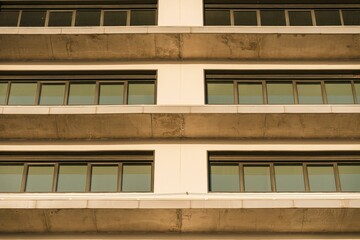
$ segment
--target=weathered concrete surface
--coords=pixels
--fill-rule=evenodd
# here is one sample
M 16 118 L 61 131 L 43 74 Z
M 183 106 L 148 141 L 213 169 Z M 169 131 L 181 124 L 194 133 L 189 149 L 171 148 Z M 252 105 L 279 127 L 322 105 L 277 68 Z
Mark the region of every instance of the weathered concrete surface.
M 144 209 L 140 210 L 128 209 L 51 209 L 28 210 L 24 209 L 12 210 L 0 210 L 0 233 L 7 233 L 36 232 L 41 233 L 66 232 L 181 232 L 185 233 L 204 232 L 288 232 L 306 233 L 310 232 L 333 233 L 360 232 L 360 209 L 275 209 L 154 209 Z
M 29 29 L 33 34 L 0 34 L 0 61 L 57 61 L 68 60 L 91 61 L 105 61 L 169 60 L 299 60 L 360 60 L 360 34 L 307 34 L 255 33 L 140 33 L 76 34 L 76 28 L 72 34 L 36 34 L 36 30 Z
M 17 139 L 101 139 L 148 139 L 190 138 L 245 139 L 336 139 L 360 139 L 360 113 L 263 113 L 256 114 L 246 113 L 228 113 L 224 114 L 216 113 L 195 113 L 191 114 L 177 113 L 131 113 L 125 114 L 58 114 L 51 115 L 13 114 L 0 114 L 0 139 L 4 140 Z

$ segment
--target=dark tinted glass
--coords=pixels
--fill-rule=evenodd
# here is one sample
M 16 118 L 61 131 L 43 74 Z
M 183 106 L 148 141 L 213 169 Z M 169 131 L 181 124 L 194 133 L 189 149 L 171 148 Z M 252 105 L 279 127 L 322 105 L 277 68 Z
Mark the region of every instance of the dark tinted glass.
M 256 26 L 257 24 L 257 20 L 256 11 L 235 11 L 234 14 L 234 25 L 239 26 Z
M 312 26 L 312 19 L 311 12 L 309 11 L 288 11 L 290 24 L 292 26 Z
M 6 27 L 17 26 L 19 11 L 0 11 L 0 26 L 2 27 Z
M 71 26 L 72 22 L 72 17 L 73 13 L 71 12 L 50 12 L 49 15 L 49 21 L 48 26 L 54 27 L 57 26 Z
M 99 26 L 100 24 L 100 10 L 77 10 L 76 15 L 76 26 Z
M 154 10 L 132 10 L 131 13 L 131 24 L 129 25 L 135 26 L 154 25 L 156 25 L 156 11 Z
M 104 11 L 104 26 L 126 26 L 127 20 L 127 11 Z
M 20 26 L 31 27 L 43 27 L 45 24 L 46 11 L 22 11 Z
M 316 20 L 316 24 L 319 26 L 328 26 L 337 25 L 341 25 L 339 10 L 316 10 L 315 12 Z
M 360 25 L 360 10 L 343 10 L 342 13 L 343 15 L 344 25 Z
M 285 18 L 285 14 L 284 10 L 261 10 L 261 25 L 264 26 L 285 26 L 286 24 Z
M 230 20 L 230 11 L 228 10 L 208 10 L 206 11 L 205 12 L 205 25 L 212 26 L 222 26 L 231 25 Z

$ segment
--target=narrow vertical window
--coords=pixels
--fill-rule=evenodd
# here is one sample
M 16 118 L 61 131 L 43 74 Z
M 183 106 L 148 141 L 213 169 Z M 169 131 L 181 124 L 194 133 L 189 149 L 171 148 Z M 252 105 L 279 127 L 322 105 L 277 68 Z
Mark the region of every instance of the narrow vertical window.
M 298 99 L 299 104 L 323 104 L 322 92 L 321 85 L 320 83 L 297 83 Z
M 148 165 L 142 164 L 123 164 L 122 179 L 122 192 L 147 192 L 151 191 L 152 186 L 151 185 L 151 166 L 149 163 Z
M 59 168 L 58 180 L 57 185 L 57 192 L 85 192 L 86 188 L 86 184 L 87 166 L 85 165 L 60 165 Z
M 78 26 L 100 26 L 100 10 L 94 9 L 95 10 L 90 10 L 90 9 L 88 10 L 77 10 L 76 13 L 76 21 L 75 25 Z
M 227 26 L 231 25 L 230 18 L 230 11 L 228 10 L 205 10 L 205 25 L 210 26 Z
M 257 15 L 256 11 L 234 11 L 234 25 L 237 26 L 256 26 L 258 25 L 257 20 Z
M 40 94 L 39 103 L 41 105 L 63 105 L 64 103 L 65 89 L 65 84 L 42 84 L 41 86 L 41 90 Z
M 356 95 L 357 103 L 360 104 L 360 82 L 355 82 L 355 89 Z
M 29 166 L 28 168 L 28 172 L 25 191 L 28 192 L 52 192 L 53 180 L 54 170 L 54 166 Z
M 127 11 L 104 11 L 104 26 L 126 26 L 127 24 Z
M 338 167 L 341 186 L 341 190 L 344 191 L 354 191 L 359 192 L 360 190 L 360 165 L 343 164 L 339 164 Z
M 315 10 L 316 24 L 319 26 L 334 26 L 341 25 L 340 15 L 339 10 Z
M 210 191 L 219 192 L 239 192 L 240 190 L 240 184 L 239 165 L 237 164 L 221 164 L 223 165 L 215 164 L 211 164 L 210 167 Z
M 304 178 L 303 173 L 303 169 L 302 165 L 275 165 L 275 173 L 276 191 L 279 192 L 304 192 L 305 190 Z
M 290 26 L 313 26 L 311 13 L 310 11 L 288 11 L 289 19 Z
M 10 89 L 10 91 L 8 105 L 33 105 L 35 104 L 35 100 L 37 85 L 36 83 L 12 83 Z
M 94 165 L 96 166 L 92 166 L 91 183 L 91 192 L 115 192 L 117 191 L 118 183 L 118 166 Z
M 0 192 L 20 192 L 21 190 L 21 185 L 23 176 L 24 166 L 22 165 L 0 165 Z
M 360 25 L 360 10 L 342 10 L 343 19 L 344 21 L 344 25 Z
M 333 166 L 331 165 L 325 166 L 327 165 L 308 165 L 307 167 L 309 179 L 310 191 L 313 192 L 331 192 L 336 191 L 335 177 L 334 172 Z
M 0 105 L 5 105 L 6 101 L 6 96 L 8 87 L 8 83 L 0 83 Z
M 120 83 L 105 83 L 100 85 L 99 105 L 119 105 L 123 104 L 124 92 L 124 84 Z
M 210 104 L 234 104 L 234 87 L 232 82 L 224 82 L 222 83 L 207 83 L 207 103 Z
M 285 14 L 284 10 L 262 10 L 260 11 L 261 15 L 261 25 L 264 26 L 285 26 L 286 24 L 285 18 Z
M 4 11 L 0 10 L 0 27 L 16 27 L 18 23 L 19 11 Z
M 262 83 L 239 83 L 238 86 L 238 98 L 239 104 L 263 104 L 263 94 Z
M 245 191 L 248 192 L 269 192 L 271 191 L 271 187 L 270 170 L 269 166 L 255 165 L 245 165 L 244 168 L 244 173 Z
M 71 11 L 50 11 L 49 14 L 49 19 L 48 26 L 51 27 L 63 27 L 72 26 L 72 22 L 73 12 Z
M 44 27 L 45 24 L 46 12 L 45 10 L 23 10 L 21 16 L 20 26 L 29 27 Z
M 293 86 L 291 82 L 286 82 L 282 83 L 278 82 L 269 82 L 268 84 L 267 82 L 267 87 L 268 103 L 271 104 L 294 104 Z
M 141 26 L 152 25 L 156 25 L 156 11 L 154 10 L 131 10 L 131 26 Z
M 70 83 L 70 88 L 68 102 L 69 105 L 90 105 L 95 103 L 95 83 Z
M 137 83 L 133 82 L 128 84 L 128 103 L 129 105 L 134 104 L 155 104 L 155 87 L 154 83 Z
M 328 103 L 331 104 L 353 104 L 354 102 L 353 94 L 351 84 L 350 82 L 325 82 L 325 85 Z

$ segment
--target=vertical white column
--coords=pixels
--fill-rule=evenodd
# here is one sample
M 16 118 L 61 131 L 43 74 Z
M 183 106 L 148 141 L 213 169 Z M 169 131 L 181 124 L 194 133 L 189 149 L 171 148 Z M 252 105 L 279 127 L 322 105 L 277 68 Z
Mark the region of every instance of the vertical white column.
M 203 0 L 159 0 L 158 3 L 159 10 L 158 21 L 158 26 L 203 26 Z

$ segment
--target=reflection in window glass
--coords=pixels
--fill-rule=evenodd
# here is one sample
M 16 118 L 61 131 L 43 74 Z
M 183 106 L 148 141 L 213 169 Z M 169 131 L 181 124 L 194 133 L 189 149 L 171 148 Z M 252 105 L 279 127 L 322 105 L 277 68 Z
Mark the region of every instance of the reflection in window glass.
M 134 104 L 155 104 L 155 87 L 154 83 L 129 83 L 128 86 L 128 103 L 129 105 Z
M 287 83 L 267 83 L 267 87 L 268 103 L 271 104 L 294 104 L 293 87 L 291 82 Z
M 89 105 L 94 104 L 95 96 L 95 83 L 70 83 L 70 88 L 68 102 L 69 105 Z
M 119 105 L 123 104 L 123 100 L 124 86 L 123 84 L 102 84 L 101 83 L 100 88 L 99 105 Z
M 239 192 L 240 190 L 240 182 L 239 169 L 239 165 L 211 165 L 210 168 L 211 179 L 210 186 L 210 191 L 221 192 Z
M 315 10 L 316 24 L 319 26 L 332 26 L 341 25 L 340 16 L 340 14 L 338 10 Z
M 99 26 L 100 24 L 100 10 L 77 10 L 76 13 L 76 21 L 75 25 L 78 26 Z
M 122 183 L 122 192 L 147 192 L 151 191 L 151 165 L 129 164 L 124 164 L 123 166 Z
M 297 83 L 297 87 L 299 104 L 322 104 L 323 102 L 322 95 L 321 84 L 319 83 Z
M 226 26 L 231 25 L 230 20 L 230 11 L 228 10 L 205 10 L 205 25 L 210 26 Z
M 133 26 L 139 26 L 152 25 L 156 25 L 156 11 L 154 10 L 132 10 L 131 13 L 131 21 L 130 25 Z
M 54 166 L 29 166 L 28 171 L 27 179 L 26 183 L 26 187 L 25 191 L 28 192 L 52 192 L 53 180 L 54 170 Z
M 60 12 L 49 12 L 49 19 L 48 26 L 50 27 L 54 27 L 58 26 L 60 27 L 71 26 L 72 24 L 72 20 L 73 12 L 67 11 L 62 12 L 58 11 Z
M 346 83 L 342 82 L 325 82 L 326 91 L 327 99 L 329 104 L 350 104 L 354 103 L 353 95 L 352 90 L 351 84 L 350 82 Z
M 0 26 L 3 27 L 16 27 L 18 22 L 19 11 L 1 11 L 0 9 Z
M 344 25 L 360 25 L 360 10 L 342 10 L 343 19 L 344 21 Z
M 23 10 L 21 16 L 20 26 L 29 27 L 42 27 L 45 25 L 46 11 L 31 11 Z
M 256 11 L 235 11 L 234 14 L 234 25 L 237 26 L 257 26 L 257 16 Z
M 10 89 L 10 91 L 8 105 L 34 105 L 35 103 L 35 97 L 36 93 L 37 85 L 36 83 L 12 83 Z
M 307 166 L 309 178 L 310 191 L 313 192 L 321 192 L 321 191 L 325 192 L 336 191 L 335 178 L 333 166 L 329 165 L 328 166 L 322 165 L 315 165 L 311 166 Z
M 41 89 L 40 97 L 39 102 L 40 105 L 62 105 L 64 104 L 65 84 L 42 84 Z
M 270 170 L 269 166 L 255 166 L 245 165 L 244 167 L 244 171 L 245 191 L 248 192 L 266 192 L 271 191 L 271 190 Z
M 285 26 L 286 24 L 285 18 L 285 14 L 284 10 L 262 10 L 260 11 L 261 15 L 261 25 L 264 26 Z
M 225 82 L 223 83 L 208 83 L 207 86 L 207 103 L 210 104 L 234 104 L 234 90 L 233 83 L 231 82 Z
M 360 191 L 360 165 L 348 165 L 342 164 L 338 166 L 340 178 L 341 190 L 344 191 Z
M 311 13 L 310 11 L 288 11 L 289 17 L 290 26 L 313 26 Z
M 360 104 L 360 82 L 355 82 L 355 89 L 356 95 L 357 103 Z
M 239 104 L 263 104 L 263 96 L 262 83 L 240 83 L 238 84 Z
M 59 168 L 59 172 L 57 186 L 57 192 L 85 192 L 86 188 L 86 182 L 87 166 L 85 165 L 60 165 Z
M 23 165 L 0 165 L 0 192 L 20 192 L 24 167 Z
M 127 24 L 127 11 L 104 11 L 104 26 L 126 26 Z
M 0 83 L 0 105 L 4 105 L 6 102 L 6 92 L 7 94 L 8 83 Z
M 273 168 L 275 168 L 276 191 L 281 192 L 301 192 L 305 191 L 304 179 L 303 172 L 303 167 L 300 165 L 277 165 Z
M 116 192 L 117 190 L 118 174 L 118 166 L 93 166 L 92 168 L 91 181 L 91 192 Z

